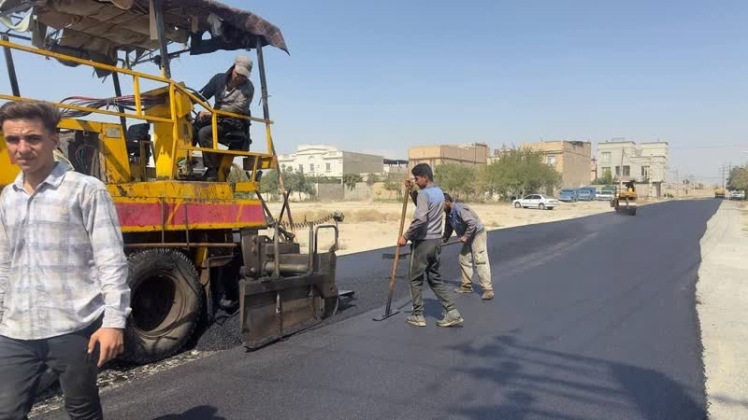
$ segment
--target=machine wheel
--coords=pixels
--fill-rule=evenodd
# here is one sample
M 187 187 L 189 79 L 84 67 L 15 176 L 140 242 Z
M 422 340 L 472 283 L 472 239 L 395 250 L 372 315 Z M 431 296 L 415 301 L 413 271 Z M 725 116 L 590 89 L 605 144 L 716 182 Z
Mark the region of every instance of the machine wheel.
M 546 208 L 545 204 L 544 203 L 540 203 L 538 207 L 540 211 L 541 210 L 545 210 Z
M 514 207 L 516 208 L 520 208 L 522 207 L 520 203 L 519 202 L 515 202 L 517 203 L 514 203 Z
M 131 301 L 132 310 L 125 333 L 125 351 L 120 358 L 125 361 L 141 364 L 150 363 L 167 357 L 178 351 L 191 336 L 199 321 L 202 305 L 204 292 L 194 265 L 183 253 L 170 249 L 154 249 L 136 253 L 130 256 L 129 261 L 130 276 L 128 282 L 132 292 Z
M 631 216 L 635 216 L 637 212 L 637 209 L 636 208 L 632 208 L 631 210 L 630 208 L 630 214 Z

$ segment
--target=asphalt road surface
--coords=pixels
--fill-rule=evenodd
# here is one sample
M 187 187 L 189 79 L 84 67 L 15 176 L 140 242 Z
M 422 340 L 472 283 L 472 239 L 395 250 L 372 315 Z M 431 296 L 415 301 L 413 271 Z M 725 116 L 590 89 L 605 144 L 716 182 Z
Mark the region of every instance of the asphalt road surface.
M 338 270 L 341 288 L 354 288 L 360 299 L 336 317 L 336 322 L 251 353 L 235 348 L 106 392 L 102 396 L 107 419 L 264 419 L 273 418 L 324 419 L 495 418 L 510 419 L 705 419 L 704 378 L 694 290 L 700 259 L 699 240 L 719 203 L 713 200 L 666 202 L 642 207 L 636 217 L 611 213 L 572 220 L 495 231 L 488 236 L 496 299 L 484 303 L 478 294 L 455 296 L 466 323 L 462 327 L 443 329 L 433 324 L 442 311 L 429 289 L 426 294 L 428 328 L 410 327 L 403 322 L 410 306 L 401 276 L 394 306 L 402 312 L 380 323 L 371 319 L 382 312 L 392 260 L 382 259 L 382 250 L 341 257 Z M 458 285 L 457 246 L 444 248 L 442 273 L 454 285 Z M 42 418 L 66 418 L 59 410 Z M 404 274 L 408 264 L 402 263 L 399 271 Z

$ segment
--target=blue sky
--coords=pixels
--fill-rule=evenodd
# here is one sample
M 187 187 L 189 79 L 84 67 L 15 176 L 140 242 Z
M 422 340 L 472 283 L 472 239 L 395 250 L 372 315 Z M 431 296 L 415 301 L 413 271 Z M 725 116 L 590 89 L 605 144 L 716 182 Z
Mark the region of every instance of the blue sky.
M 301 143 L 332 144 L 346 149 L 381 153 L 394 158 L 406 158 L 409 146 L 436 143 L 488 142 L 492 148 L 544 139 L 588 140 L 596 143 L 620 136 L 636 141 L 669 141 L 671 148 L 671 170 L 716 183 L 722 163 L 745 164 L 748 158 L 748 108 L 748 1 L 649 1 L 523 0 L 510 1 L 380 0 L 375 2 L 332 0 L 275 0 L 241 5 L 282 28 L 291 53 L 266 49 L 271 114 L 278 153 L 292 152 Z M 56 99 L 75 94 L 109 96 L 111 83 L 95 80 L 88 69 L 72 69 L 17 55 L 23 94 Z M 235 53 L 227 52 L 210 56 L 184 57 L 174 64 L 173 76 L 196 88 L 230 64 Z M 258 92 L 252 111 L 259 116 L 259 76 L 252 75 Z M 9 91 L 6 79 L 0 78 L 0 90 Z M 255 145 L 262 134 L 257 125 Z M 236 7 L 244 2 L 227 0 Z

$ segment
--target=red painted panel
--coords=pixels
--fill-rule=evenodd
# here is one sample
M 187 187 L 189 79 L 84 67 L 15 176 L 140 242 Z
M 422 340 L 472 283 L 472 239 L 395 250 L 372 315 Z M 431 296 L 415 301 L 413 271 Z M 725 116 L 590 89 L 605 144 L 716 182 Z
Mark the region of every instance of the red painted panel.
M 122 228 L 135 227 L 155 226 L 160 228 L 162 224 L 162 217 L 166 217 L 169 226 L 183 226 L 186 221 L 189 226 L 208 224 L 261 224 L 265 222 L 264 213 L 260 204 L 255 205 L 249 204 L 224 204 L 194 203 L 166 204 L 162 214 L 161 203 L 115 203 Z
M 162 226 L 161 207 L 159 203 L 114 203 L 118 214 L 121 227 Z

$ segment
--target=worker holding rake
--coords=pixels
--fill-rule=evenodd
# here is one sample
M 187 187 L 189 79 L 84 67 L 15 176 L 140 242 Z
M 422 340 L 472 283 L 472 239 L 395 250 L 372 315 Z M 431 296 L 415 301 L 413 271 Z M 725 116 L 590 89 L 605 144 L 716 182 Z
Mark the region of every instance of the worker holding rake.
M 409 276 L 409 284 L 413 310 L 412 314 L 405 321 L 413 326 L 426 327 L 422 291 L 424 273 L 429 285 L 443 307 L 445 312 L 444 317 L 436 322 L 437 326 L 448 327 L 462 323 L 463 319 L 456 307 L 446 285 L 443 281 L 440 274 L 440 257 L 442 246 L 443 215 L 445 203 L 443 191 L 434 183 L 432 168 L 426 164 L 418 164 L 411 171 L 419 190 L 416 197 L 416 208 L 414 218 L 408 229 L 398 240 L 398 245 L 403 246 L 411 241 L 411 268 Z M 408 180 L 405 185 L 412 188 L 412 181 Z

